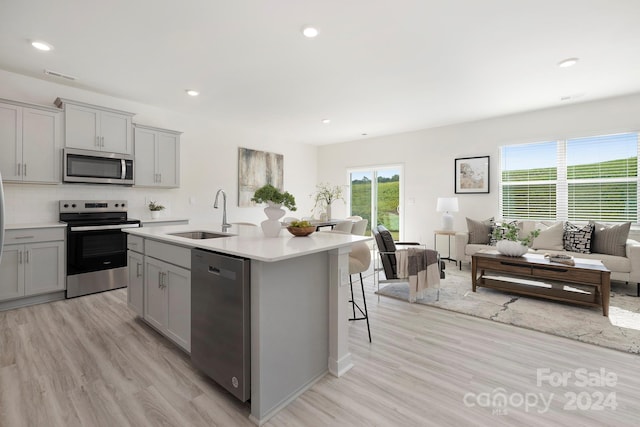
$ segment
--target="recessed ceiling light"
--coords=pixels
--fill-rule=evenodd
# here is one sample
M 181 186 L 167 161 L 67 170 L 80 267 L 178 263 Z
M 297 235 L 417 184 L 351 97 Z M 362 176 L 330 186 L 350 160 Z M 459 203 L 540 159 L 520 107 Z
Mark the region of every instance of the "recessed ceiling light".
M 565 68 L 570 67 L 576 64 L 579 60 L 579 58 L 568 58 L 558 63 L 558 67 Z
M 316 28 L 312 27 L 304 27 L 302 31 L 303 35 L 308 38 L 312 38 L 316 37 L 319 33 L 319 32 Z
M 186 93 L 190 96 L 194 97 L 199 95 L 199 92 L 195 90 L 186 90 Z
M 324 119 L 321 121 L 323 124 L 327 124 L 331 122 L 331 120 L 329 119 Z
M 33 41 L 32 40 L 31 45 L 35 48 L 42 51 L 51 51 L 53 48 L 53 46 L 43 41 Z
M 368 134 L 366 133 L 362 133 L 361 136 L 368 136 Z

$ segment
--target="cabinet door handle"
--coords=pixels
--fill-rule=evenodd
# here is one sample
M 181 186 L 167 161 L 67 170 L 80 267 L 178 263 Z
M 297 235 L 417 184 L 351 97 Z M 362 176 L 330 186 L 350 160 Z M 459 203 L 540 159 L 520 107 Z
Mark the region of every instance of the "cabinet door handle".
M 159 181 L 161 184 L 162 180 L 162 174 L 161 173 L 157 175 L 159 175 Z
M 25 164 L 27 163 L 23 164 L 23 176 L 25 176 L 26 178 L 27 174 L 27 164 Z
M 26 251 L 25 252 L 25 263 L 28 264 L 29 262 L 29 255 L 30 251 L 28 250 Z
M 158 288 L 162 289 L 162 274 L 164 273 L 160 272 L 159 273 L 159 277 L 158 282 L 159 280 L 158 287 Z
M 21 163 L 16 163 L 16 175 L 19 176 L 21 175 Z
M 100 147 L 100 137 L 98 136 L 96 136 L 96 140 L 95 145 L 98 147 Z
M 104 137 L 101 137 L 101 147 L 104 147 Z
M 18 263 L 21 264 L 23 263 L 22 251 L 19 251 L 18 254 Z
M 143 265 L 141 263 L 137 263 L 136 268 L 136 277 L 141 277 L 140 267 Z

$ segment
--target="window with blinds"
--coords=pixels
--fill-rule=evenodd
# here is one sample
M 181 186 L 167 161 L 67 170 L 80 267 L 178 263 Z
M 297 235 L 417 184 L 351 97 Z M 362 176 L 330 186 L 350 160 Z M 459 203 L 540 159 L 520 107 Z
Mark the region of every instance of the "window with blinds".
M 608 222 L 638 221 L 638 133 L 626 133 L 530 144 L 505 146 L 501 148 L 500 200 L 502 217 L 512 219 L 551 219 L 580 221 L 593 220 Z

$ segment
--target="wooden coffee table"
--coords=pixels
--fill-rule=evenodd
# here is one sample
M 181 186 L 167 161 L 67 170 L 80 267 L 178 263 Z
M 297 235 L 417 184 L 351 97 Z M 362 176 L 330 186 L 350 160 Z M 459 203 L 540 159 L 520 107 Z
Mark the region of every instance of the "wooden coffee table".
M 574 258 L 575 266 L 551 262 L 542 255 L 536 254 L 526 254 L 521 257 L 508 257 L 491 250 L 482 250 L 472 256 L 472 289 L 474 293 L 477 287 L 486 287 L 504 291 L 591 306 L 602 307 L 603 315 L 608 316 L 610 290 L 610 271 L 598 260 Z

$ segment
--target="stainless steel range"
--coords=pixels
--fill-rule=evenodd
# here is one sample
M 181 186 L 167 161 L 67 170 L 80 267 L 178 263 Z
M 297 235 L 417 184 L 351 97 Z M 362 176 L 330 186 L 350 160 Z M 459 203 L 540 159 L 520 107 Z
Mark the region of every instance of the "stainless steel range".
M 128 219 L 127 212 L 127 202 L 122 200 L 97 201 L 93 200 L 64 200 L 59 202 L 60 221 L 67 223 L 67 284 L 66 296 L 69 298 L 128 286 L 127 249 L 127 235 L 121 229 L 140 227 L 140 220 Z

